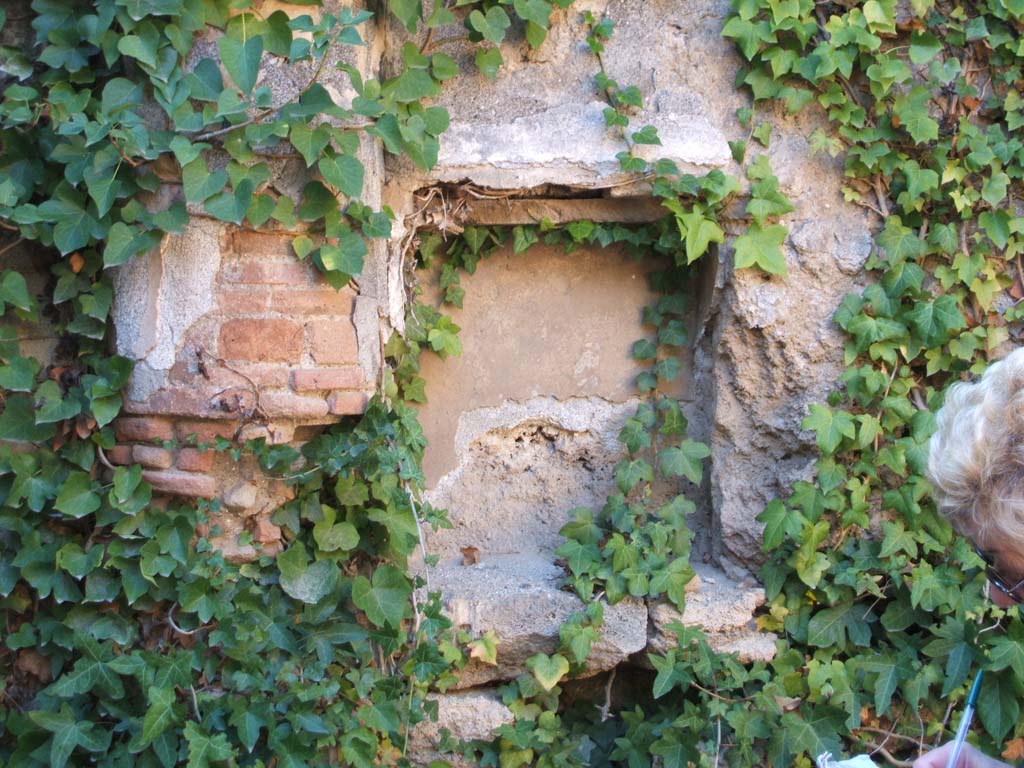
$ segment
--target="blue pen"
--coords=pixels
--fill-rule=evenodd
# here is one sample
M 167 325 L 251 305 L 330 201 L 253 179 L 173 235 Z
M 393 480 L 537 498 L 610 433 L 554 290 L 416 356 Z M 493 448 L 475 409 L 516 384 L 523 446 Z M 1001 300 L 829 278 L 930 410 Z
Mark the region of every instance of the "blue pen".
M 974 680 L 959 727 L 953 742 L 953 749 L 946 768 L 956 768 L 975 710 L 983 676 L 983 670 L 979 670 Z

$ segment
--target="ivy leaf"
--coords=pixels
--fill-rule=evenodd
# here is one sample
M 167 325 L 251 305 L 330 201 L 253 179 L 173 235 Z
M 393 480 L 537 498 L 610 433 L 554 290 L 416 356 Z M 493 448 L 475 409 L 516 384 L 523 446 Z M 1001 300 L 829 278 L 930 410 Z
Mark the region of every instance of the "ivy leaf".
M 781 250 L 781 246 L 787 235 L 786 227 L 777 224 L 766 227 L 753 223 L 745 234 L 737 238 L 734 244 L 736 269 L 741 269 L 756 266 L 771 274 L 786 275 L 785 258 Z
M 931 98 L 930 91 L 922 86 L 916 86 L 907 94 L 901 94 L 896 97 L 893 103 L 893 110 L 900 122 L 900 126 L 910 134 L 914 141 L 920 144 L 938 139 L 938 122 L 930 117 L 928 103 Z
M 801 429 L 814 429 L 819 448 L 827 455 L 834 453 L 841 443 L 844 437 L 851 439 L 855 438 L 856 430 L 853 416 L 844 411 L 835 411 L 829 407 L 817 404 L 811 404 L 809 415 L 801 422 Z
M 0 388 L 8 391 L 29 392 L 33 390 L 40 367 L 39 361 L 33 358 L 14 357 L 9 360 L 8 364 L 0 367 Z
M 461 343 L 457 335 L 461 328 L 446 317 L 442 317 L 435 327 L 430 330 L 427 337 L 428 342 L 433 350 L 442 358 L 460 355 L 462 350 Z
M 389 9 L 406 28 L 409 33 L 415 32 L 417 23 L 422 18 L 422 5 L 421 0 L 388 0 L 388 5 Z
M 302 155 L 307 167 L 311 167 L 330 142 L 330 133 L 327 125 L 322 125 L 312 128 L 305 122 L 299 122 L 291 126 L 289 140 L 293 147 Z
M 77 746 L 94 753 L 104 752 L 110 747 L 111 733 L 103 730 L 90 722 L 78 720 L 66 703 L 61 705 L 60 710 L 56 712 L 42 710 L 29 712 L 28 717 L 39 726 L 52 734 L 48 765 L 52 768 L 63 768 Z
M 665 733 L 650 746 L 650 753 L 661 758 L 660 764 L 666 768 L 685 768 L 698 762 L 700 756 L 692 742 L 686 738 L 683 734 L 669 731 Z
M 336 271 L 349 275 L 357 275 L 362 271 L 364 264 L 364 258 L 368 251 L 366 244 L 362 237 L 357 233 L 350 231 L 339 236 L 337 244 L 326 243 L 318 250 L 319 258 L 324 268 L 329 271 Z
M 672 447 L 664 449 L 658 454 L 661 471 L 663 475 L 671 477 L 678 476 L 684 476 L 693 483 L 699 485 L 703 475 L 703 467 L 702 460 L 710 456 L 710 449 L 703 443 L 687 439 L 678 447 Z
M 495 79 L 497 74 L 504 62 L 500 49 L 496 48 L 488 48 L 482 47 L 477 49 L 475 56 L 475 63 L 481 73 L 491 80 Z
M 955 299 L 948 295 L 943 295 L 933 301 L 926 301 L 918 302 L 913 310 L 908 312 L 906 316 L 915 332 L 927 346 L 932 347 L 940 345 L 949 339 L 953 333 L 962 329 L 966 326 L 966 321 L 959 309 Z
M 346 521 L 331 525 L 320 523 L 314 526 L 313 535 L 319 549 L 324 552 L 347 551 L 354 549 L 360 541 L 360 535 L 355 526 Z
M 493 630 L 488 630 L 478 638 L 468 643 L 470 650 L 470 657 L 489 665 L 497 666 L 497 655 L 498 639 Z
M 792 538 L 799 533 L 806 519 L 798 512 L 788 510 L 781 500 L 773 499 L 755 519 L 764 525 L 764 531 L 762 539 L 762 548 L 767 552 L 776 549 L 787 537 Z
M 198 157 L 181 168 L 184 193 L 187 201 L 191 203 L 198 203 L 206 200 L 222 190 L 229 180 L 226 171 L 220 170 L 211 173 L 202 157 Z
M 324 179 L 344 195 L 350 198 L 358 198 L 362 193 L 364 178 L 364 167 L 355 156 L 331 153 L 320 158 L 318 168 Z
M 691 264 L 705 253 L 712 242 L 717 243 L 724 243 L 724 232 L 715 221 L 707 218 L 702 212 L 694 211 L 686 214 L 676 215 L 676 219 L 681 235 L 685 236 L 686 254 L 686 263 Z
M 149 745 L 177 721 L 173 708 L 176 698 L 173 688 L 167 687 L 151 687 L 148 691 L 149 706 L 143 719 L 140 747 L 145 747 Z
M 381 565 L 373 573 L 370 580 L 361 575 L 356 577 L 352 586 L 352 600 L 358 608 L 365 612 L 370 621 L 379 627 L 389 626 L 397 629 L 410 612 L 409 597 L 411 593 L 411 587 L 405 574 L 393 566 Z
M 334 588 L 338 579 L 338 566 L 331 561 L 321 560 L 309 564 L 306 551 L 301 543 L 296 543 L 277 556 L 277 562 L 280 573 L 280 584 L 285 593 L 296 599 L 309 604 L 315 604 L 328 595 Z
M 466 27 L 478 33 L 485 39 L 499 45 L 504 39 L 506 31 L 511 26 L 511 21 L 504 9 L 499 6 L 492 6 L 485 14 L 478 10 L 473 10 L 466 19 Z
M 99 494 L 93 490 L 93 481 L 86 472 L 71 472 L 63 484 L 54 504 L 55 508 L 71 517 L 80 518 L 95 511 L 100 507 L 101 501 Z
M 35 303 L 30 294 L 25 278 L 20 272 L 13 270 L 5 270 L 0 278 L 0 300 L 27 312 L 35 311 Z
M 18 395 L 8 396 L 3 412 L 0 416 L 0 439 L 16 441 L 33 442 L 41 442 L 50 439 L 54 432 L 54 427 L 51 423 L 37 424 L 32 400 L 28 395 Z
M 534 677 L 545 691 L 551 691 L 569 671 L 570 665 L 567 659 L 559 654 L 549 656 L 543 653 L 538 653 L 526 660 L 526 666 L 532 672 Z
M 254 88 L 259 72 L 260 63 L 264 48 L 262 35 L 257 35 L 243 42 L 230 35 L 222 36 L 218 43 L 221 62 L 237 87 L 245 94 L 250 94 Z
M 226 734 L 220 733 L 213 737 L 209 736 L 195 721 L 190 720 L 185 724 L 184 735 L 188 745 L 188 757 L 187 768 L 209 768 L 212 764 L 229 760 L 235 756 L 235 750 L 228 742 Z
M 126 35 L 117 41 L 117 50 L 124 55 L 135 59 L 151 68 L 155 68 L 157 64 L 157 38 L 142 37 L 138 35 Z
M 978 713 L 983 724 L 996 743 L 1001 743 L 1008 732 L 1018 721 L 1020 710 L 1015 678 L 1008 675 L 991 675 L 985 682 L 980 691 L 978 703 Z
M 652 482 L 654 478 L 653 469 L 649 463 L 642 459 L 622 460 L 617 465 L 615 474 L 617 486 L 623 494 L 628 494 L 640 481 Z

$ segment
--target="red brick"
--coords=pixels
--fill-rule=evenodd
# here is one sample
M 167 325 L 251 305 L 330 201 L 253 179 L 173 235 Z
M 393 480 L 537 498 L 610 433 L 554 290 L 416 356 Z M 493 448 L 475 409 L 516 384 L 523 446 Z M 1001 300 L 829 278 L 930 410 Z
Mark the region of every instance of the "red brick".
M 175 470 L 167 470 L 165 471 L 143 471 L 142 476 L 144 480 L 150 483 L 155 491 L 173 495 L 206 498 L 213 498 L 217 496 L 217 482 L 212 476 Z
M 238 427 L 237 422 L 223 421 L 202 421 L 190 420 L 178 422 L 175 426 L 175 430 L 180 441 L 187 441 L 193 434 L 199 443 L 212 442 L 218 437 L 233 439 Z
M 132 446 L 128 445 L 115 445 L 113 448 L 105 452 L 106 458 L 110 463 L 118 465 L 127 465 L 132 463 Z
M 360 392 L 334 392 L 328 398 L 328 407 L 331 414 L 336 415 L 345 415 L 360 414 L 364 412 L 367 404 L 367 397 L 366 393 Z
M 361 369 L 355 365 L 341 368 L 305 369 L 293 371 L 292 382 L 293 388 L 297 391 L 330 390 L 339 389 L 358 389 L 364 385 L 364 380 Z
M 167 469 L 171 467 L 173 463 L 173 457 L 170 451 L 156 446 L 137 445 L 132 448 L 132 456 L 134 461 L 146 467 L 154 469 Z
M 181 470 L 195 472 L 209 472 L 212 468 L 215 456 L 214 451 L 201 451 L 195 448 L 187 448 L 180 449 L 177 455 L 176 464 L 177 468 Z
M 239 229 L 232 232 L 230 246 L 234 253 L 242 257 L 261 256 L 295 257 L 291 245 L 294 235 L 255 232 L 250 230 Z
M 252 319 L 248 320 L 229 320 L 222 325 L 219 338 L 219 353 L 222 358 L 247 360 L 256 362 L 287 361 L 298 361 L 302 354 L 303 338 L 303 330 L 300 324 L 294 321 L 279 319 Z
M 296 261 L 236 261 L 225 264 L 221 270 L 221 281 L 234 284 L 283 285 L 305 286 L 315 283 L 315 274 L 310 266 Z
M 223 313 L 233 316 L 257 314 L 263 314 L 266 310 L 270 295 L 269 289 L 264 287 L 247 290 L 218 290 L 217 299 L 218 307 Z
M 358 349 L 354 325 L 349 320 L 323 320 L 308 323 L 306 327 L 310 343 L 310 351 L 315 362 L 319 364 L 355 364 L 358 360 Z
M 303 396 L 285 392 L 275 392 L 262 395 L 260 402 L 265 415 L 270 418 L 278 418 L 285 417 L 299 419 L 321 418 L 328 415 L 328 404 L 323 398 Z
M 271 522 L 267 519 L 262 517 L 256 519 L 252 532 L 253 539 L 260 544 L 269 544 L 281 540 L 281 528 Z
M 331 288 L 323 289 L 275 290 L 271 299 L 271 310 L 288 314 L 335 315 L 349 317 L 351 313 L 354 293 L 348 289 L 337 291 Z
M 149 442 L 173 439 L 173 430 L 171 425 L 167 420 L 153 417 L 141 417 L 137 418 L 120 418 L 115 421 L 114 426 L 117 440 L 123 442 Z
M 270 364 L 247 364 L 239 363 L 232 366 L 236 381 L 240 380 L 242 375 L 250 379 L 252 383 L 261 388 L 285 388 L 290 386 L 291 380 L 291 368 L 286 365 Z

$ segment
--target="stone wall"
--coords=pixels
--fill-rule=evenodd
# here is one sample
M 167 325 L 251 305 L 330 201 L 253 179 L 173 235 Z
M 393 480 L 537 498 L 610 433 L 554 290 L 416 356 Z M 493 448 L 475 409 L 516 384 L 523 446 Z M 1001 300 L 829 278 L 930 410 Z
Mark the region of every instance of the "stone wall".
M 237 466 L 188 446 L 167 449 L 166 440 L 263 437 L 272 443 L 301 442 L 320 426 L 360 412 L 379 378 L 382 342 L 404 324 L 407 247 L 417 227 L 457 228 L 468 222 L 509 224 L 581 218 L 636 222 L 658 214 L 643 184 L 622 176 L 616 155 L 623 147 L 605 128 L 580 14 L 587 9 L 616 19 L 616 31 L 604 56 L 609 73 L 621 83 L 640 86 L 647 108 L 635 121 L 657 126 L 663 143 L 649 154 L 673 159 L 684 171 L 742 173 L 731 157 L 727 141 L 747 136 L 734 114 L 748 102 L 732 85 L 739 61 L 720 31 L 729 0 L 581 0 L 554 18 L 550 37 L 536 51 L 513 39 L 501 49 L 507 64 L 492 83 L 469 66 L 438 98 L 453 117 L 436 167 L 427 174 L 364 145 L 366 202 L 389 205 L 397 214 L 393 240 L 376 246 L 359 281 L 337 293 L 290 253 L 291 232 L 246 232 L 195 216 L 185 235 L 167 238 L 159 250 L 120 269 L 114 300 L 118 350 L 138 360 L 112 461 L 142 463 L 157 490 L 224 501 L 222 546 L 236 559 L 255 552 L 236 538 L 245 530 L 263 547 L 280 547 L 280 534 L 268 516 L 288 491 L 250 465 Z M 614 438 L 631 409 L 628 345 L 642 334 L 637 317 L 647 297 L 640 266 L 594 250 L 569 258 L 541 249 L 521 257 L 498 254 L 467 282 L 467 304 L 458 318 L 468 354 L 461 360 L 424 360 L 428 398 L 422 417 L 431 443 L 425 460 L 431 500 L 451 508 L 457 527 L 430 540 L 443 559 L 431 573 L 457 623 L 476 633 L 494 629 L 502 642 L 502 666 L 468 668 L 461 684 L 470 688 L 515 675 L 531 653 L 553 649 L 560 620 L 581 606 L 576 598 L 558 588 L 557 529 L 568 507 L 599 503 L 620 450 Z M 696 286 L 687 377 L 680 391 L 693 436 L 711 444 L 710 470 L 703 486 L 682 488 L 700 503 L 699 579 L 684 621 L 705 625 L 718 645 L 755 658 L 770 658 L 773 638 L 752 631 L 750 616 L 764 596 L 751 579 L 761 555 L 758 515 L 768 500 L 811 471 L 813 442 L 799 427 L 809 403 L 825 399 L 841 371 L 842 342 L 830 319 L 843 294 L 855 288 L 872 243 L 865 212 L 843 202 L 838 164 L 811 154 L 808 139 L 821 118 L 810 108 L 798 117 L 766 115 L 775 125 L 767 154 L 796 210 L 785 217 L 787 278 L 732 270 L 729 241 L 713 256 Z M 666 641 L 662 628 L 677 617 L 669 608 L 624 601 L 612 610 L 591 671 L 604 671 Z M 382 24 L 367 30 L 371 43 L 356 63 L 365 74 L 389 73 L 407 36 L 402 28 Z M 445 699 L 440 709 L 454 721 L 486 702 L 488 728 L 508 715 L 487 688 Z M 301 190 L 304 168 L 278 167 L 279 190 Z M 444 49 L 468 65 L 472 51 L 456 41 Z M 292 88 L 282 73 L 264 73 L 273 89 Z M 478 562 L 463 563 L 465 547 L 483 551 Z M 338 99 L 352 95 L 340 79 L 331 86 Z M 481 190 L 513 201 L 479 200 Z

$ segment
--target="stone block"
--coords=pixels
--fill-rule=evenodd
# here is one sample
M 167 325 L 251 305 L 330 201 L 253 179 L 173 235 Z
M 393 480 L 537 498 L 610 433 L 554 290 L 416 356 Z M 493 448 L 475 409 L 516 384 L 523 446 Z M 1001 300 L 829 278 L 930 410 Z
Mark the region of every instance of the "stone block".
M 144 470 L 142 474 L 144 480 L 152 485 L 155 492 L 179 496 L 205 498 L 211 499 L 217 496 L 217 481 L 211 476 L 197 473 L 185 472 L 177 470 L 149 471 Z
M 293 321 L 281 319 L 244 319 L 225 322 L 220 328 L 219 349 L 220 356 L 232 360 L 244 360 L 256 362 L 297 362 L 302 355 L 303 333 L 302 325 Z
M 509 680 L 526 671 L 525 661 L 536 653 L 554 653 L 559 644 L 559 628 L 571 614 L 585 608 L 577 596 L 560 588 L 565 573 L 548 558 L 535 554 L 495 555 L 484 553 L 477 565 L 463 566 L 461 558 L 448 558 L 429 570 L 430 589 L 441 590 L 447 613 L 454 623 L 478 636 L 492 629 L 498 638 L 497 667 L 472 660 L 460 673 L 457 688 L 466 688 L 497 680 Z M 647 646 L 648 607 L 641 601 L 628 599 L 604 608 L 605 623 L 587 661 L 584 674 L 595 674 L 612 668 Z
M 733 581 L 726 574 L 710 568 L 698 566 L 699 587 L 687 593 L 684 613 L 680 613 L 672 604 L 662 601 L 650 605 L 650 633 L 647 650 L 661 655 L 677 644 L 677 637 L 667 626 L 678 621 L 685 626 L 698 627 L 704 631 L 711 646 L 717 651 L 726 653 L 737 652 L 742 663 L 754 661 L 769 661 L 774 657 L 776 636 L 771 633 L 763 633 L 757 630 L 753 613 L 765 601 L 764 588 Z
M 124 442 L 143 442 L 147 443 L 157 441 L 172 440 L 174 436 L 174 431 L 170 421 L 157 417 L 130 417 L 117 419 L 114 423 L 115 435 L 118 440 Z
M 310 346 L 310 352 L 314 361 L 321 365 L 344 364 L 356 364 L 358 360 L 358 350 L 355 329 L 351 321 L 345 320 L 319 320 L 308 323 L 306 327 Z
M 258 488 L 251 483 L 246 482 L 242 482 L 235 485 L 223 494 L 222 499 L 225 506 L 232 511 L 242 511 L 253 508 L 256 504 L 258 495 Z
M 436 750 L 440 743 L 442 729 L 446 729 L 454 739 L 461 741 L 488 740 L 498 727 L 514 722 L 514 715 L 502 701 L 498 692 L 492 689 L 461 691 L 443 694 L 432 694 L 427 698 L 438 703 L 438 717 L 436 722 L 429 720 L 419 723 L 412 732 L 408 751 L 417 765 L 424 765 L 434 759 L 443 758 Z M 453 760 L 450 755 L 442 759 Z

